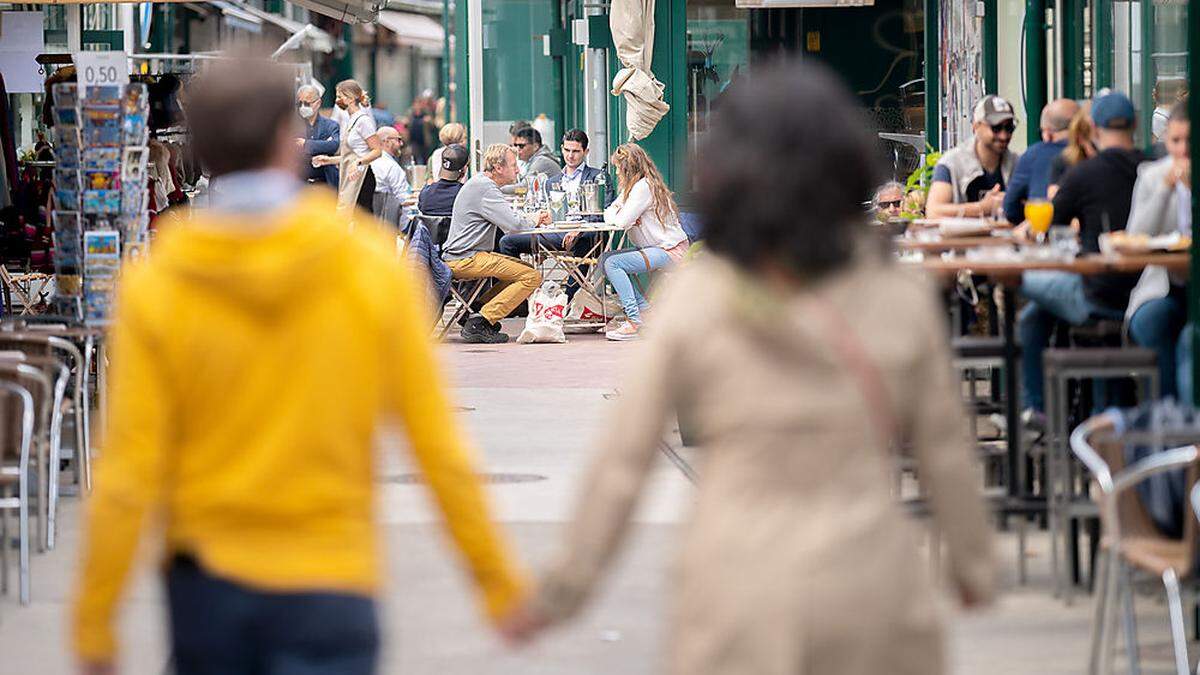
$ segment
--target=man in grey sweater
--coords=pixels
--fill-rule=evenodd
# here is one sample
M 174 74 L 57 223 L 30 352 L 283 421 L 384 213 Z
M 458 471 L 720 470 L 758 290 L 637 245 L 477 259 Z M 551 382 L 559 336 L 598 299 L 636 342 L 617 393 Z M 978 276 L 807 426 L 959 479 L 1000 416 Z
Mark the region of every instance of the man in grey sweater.
M 500 331 L 499 322 L 530 296 L 543 280 L 537 270 L 519 260 L 493 252 L 498 230 L 508 233 L 524 231 L 550 222 L 550 214 L 542 211 L 532 218 L 524 216 L 511 205 L 500 189 L 514 182 L 517 174 L 516 154 L 511 147 L 501 144 L 488 146 L 483 158 L 482 172 L 471 178 L 462 188 L 455 201 L 448 236 L 443 248 L 443 258 L 451 270 L 454 279 L 472 279 L 491 278 L 497 280 L 491 290 L 481 299 L 484 304 L 480 312 L 469 317 L 460 332 L 464 341 L 470 343 L 504 343 L 510 337 Z
M 518 181 L 501 189 L 506 194 L 515 194 L 516 184 L 523 184 L 529 187 L 532 183 L 532 177 L 540 173 L 546 174 L 548 181 L 553 181 L 562 175 L 561 166 L 551 150 L 543 145 L 543 140 L 540 132 L 532 127 L 524 127 L 517 130 L 513 135 L 513 146 L 518 154 L 518 158 L 524 163 L 525 168 Z

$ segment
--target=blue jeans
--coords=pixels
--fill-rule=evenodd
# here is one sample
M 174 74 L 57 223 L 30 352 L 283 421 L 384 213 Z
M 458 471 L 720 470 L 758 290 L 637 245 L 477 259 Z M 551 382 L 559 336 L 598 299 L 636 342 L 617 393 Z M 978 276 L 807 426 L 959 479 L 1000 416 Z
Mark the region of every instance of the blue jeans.
M 1189 323 L 1182 330 L 1178 339 L 1176 350 L 1177 370 L 1176 374 L 1178 397 L 1181 402 L 1188 405 L 1192 405 L 1194 392 L 1192 375 L 1193 359 L 1192 341 L 1194 329 L 1194 325 Z
M 616 292 L 629 321 L 638 325 L 642 323 L 640 313 L 648 304 L 642 292 L 635 285 L 631 275 L 644 274 L 667 266 L 671 261 L 670 257 L 662 248 L 653 247 L 640 249 L 624 249 L 606 253 L 600 258 L 606 277 Z
M 1187 316 L 1184 304 L 1177 297 L 1169 296 L 1147 302 L 1138 308 L 1130 319 L 1128 328 L 1130 337 L 1139 346 L 1155 350 L 1158 356 L 1161 390 L 1163 396 L 1178 397 L 1176 371 L 1176 347 Z
M 252 589 L 208 574 L 193 559 L 176 556 L 166 573 L 171 627 L 174 671 L 178 675 L 370 675 L 375 672 L 379 643 L 375 604 L 369 597 L 327 592 L 269 593 Z
M 1053 271 L 1032 271 L 1024 273 L 1022 280 L 1022 292 L 1030 301 L 1021 312 L 1018 319 L 1018 332 L 1022 347 L 1022 393 L 1025 406 L 1040 411 L 1044 411 L 1043 353 L 1048 346 L 1056 322 L 1061 320 L 1077 327 L 1094 318 L 1122 319 L 1122 312 L 1097 305 L 1088 300 L 1084 291 L 1083 278 L 1076 274 Z

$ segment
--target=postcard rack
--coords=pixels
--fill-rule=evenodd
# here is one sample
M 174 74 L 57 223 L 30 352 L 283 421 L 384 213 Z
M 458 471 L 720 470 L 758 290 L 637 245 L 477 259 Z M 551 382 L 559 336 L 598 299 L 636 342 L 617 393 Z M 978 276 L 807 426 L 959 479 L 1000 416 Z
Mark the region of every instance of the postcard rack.
M 121 263 L 125 257 L 140 255 L 145 246 L 148 223 L 147 165 L 148 161 L 148 97 L 144 83 L 87 87 L 81 95 L 75 83 L 60 83 L 53 86 L 56 160 L 52 218 L 54 241 L 57 309 L 63 316 L 71 316 L 89 325 L 106 325 L 111 315 L 112 294 Z

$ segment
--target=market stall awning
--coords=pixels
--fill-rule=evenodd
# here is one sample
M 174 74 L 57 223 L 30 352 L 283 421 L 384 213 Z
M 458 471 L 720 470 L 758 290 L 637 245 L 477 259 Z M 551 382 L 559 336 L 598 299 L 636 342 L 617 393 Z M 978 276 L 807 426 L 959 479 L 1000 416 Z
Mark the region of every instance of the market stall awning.
M 261 32 L 262 26 L 262 20 L 238 4 L 224 0 L 209 0 L 208 4 L 220 10 L 226 23 L 232 27 L 255 33 Z
M 389 10 L 380 11 L 377 23 L 395 34 L 397 44 L 414 47 L 426 51 L 437 53 L 441 53 L 444 44 L 445 36 L 441 23 L 427 15 Z
M 304 29 L 304 24 L 280 15 L 265 11 L 253 6 L 238 2 L 237 4 L 240 8 L 266 22 L 274 25 L 286 31 L 289 35 L 293 35 Z M 335 40 L 330 34 L 314 26 L 306 33 L 303 44 L 303 48 L 316 52 L 331 53 L 335 46 Z
M 386 0 L 358 0 L 354 1 L 344 0 L 288 0 L 295 4 L 314 12 L 348 23 L 368 23 L 375 22 L 382 6 L 386 4 Z

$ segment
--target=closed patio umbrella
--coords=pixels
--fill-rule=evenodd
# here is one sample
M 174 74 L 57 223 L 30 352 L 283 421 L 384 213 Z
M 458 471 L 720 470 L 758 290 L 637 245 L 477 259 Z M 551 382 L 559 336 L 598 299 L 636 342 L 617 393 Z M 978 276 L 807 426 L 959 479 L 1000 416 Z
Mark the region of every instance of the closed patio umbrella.
M 641 140 L 651 133 L 659 121 L 671 108 L 663 99 L 665 85 L 655 77 L 651 70 L 654 35 L 654 0 L 613 0 L 610 12 L 610 27 L 620 63 L 624 66 L 614 77 L 612 92 L 614 96 L 624 95 L 628 107 L 627 126 L 631 140 Z

